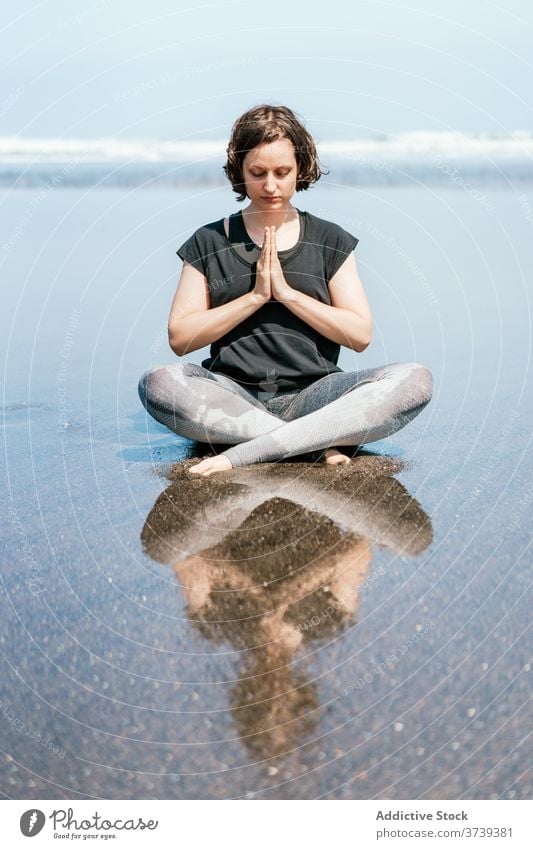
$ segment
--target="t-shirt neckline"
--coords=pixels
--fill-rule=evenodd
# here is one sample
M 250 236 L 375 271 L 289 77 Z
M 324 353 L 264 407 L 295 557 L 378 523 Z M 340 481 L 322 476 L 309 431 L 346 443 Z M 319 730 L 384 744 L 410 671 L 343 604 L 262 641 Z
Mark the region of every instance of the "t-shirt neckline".
M 292 257 L 293 253 L 296 254 L 301 248 L 304 242 L 306 226 L 306 216 L 303 211 L 295 207 L 299 217 L 300 230 L 298 240 L 291 248 L 279 250 L 278 254 L 281 258 L 288 257 Z M 226 235 L 224 225 L 222 228 L 226 240 L 229 244 L 232 251 L 237 257 L 250 266 L 254 265 L 256 260 L 251 261 L 246 260 L 235 248 L 228 235 Z M 259 252 L 261 249 L 256 243 L 252 241 L 246 229 L 242 215 L 242 209 L 237 212 L 232 214 L 239 216 L 242 229 L 246 236 L 249 244 L 254 246 Z

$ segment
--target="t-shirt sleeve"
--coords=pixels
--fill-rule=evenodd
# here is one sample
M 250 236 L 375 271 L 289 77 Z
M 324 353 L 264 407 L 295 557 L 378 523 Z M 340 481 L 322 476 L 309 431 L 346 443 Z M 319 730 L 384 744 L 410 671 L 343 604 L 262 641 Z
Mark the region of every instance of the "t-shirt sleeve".
M 331 231 L 326 242 L 325 259 L 326 280 L 330 281 L 349 255 L 355 248 L 360 240 L 339 226 L 335 226 Z
M 201 232 L 197 230 L 194 234 L 188 238 L 176 251 L 177 255 L 182 259 L 190 263 L 205 275 L 207 266 L 206 257 L 206 250 L 205 239 L 202 239 Z

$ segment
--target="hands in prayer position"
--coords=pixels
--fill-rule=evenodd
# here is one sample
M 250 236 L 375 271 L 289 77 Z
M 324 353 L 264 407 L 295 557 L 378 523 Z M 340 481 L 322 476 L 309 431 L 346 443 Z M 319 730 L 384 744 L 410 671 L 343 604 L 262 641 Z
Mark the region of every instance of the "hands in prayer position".
M 291 300 L 296 293 L 289 285 L 285 279 L 277 251 L 275 226 L 266 226 L 265 230 L 261 253 L 257 262 L 254 292 L 266 301 L 272 298 L 279 301 Z

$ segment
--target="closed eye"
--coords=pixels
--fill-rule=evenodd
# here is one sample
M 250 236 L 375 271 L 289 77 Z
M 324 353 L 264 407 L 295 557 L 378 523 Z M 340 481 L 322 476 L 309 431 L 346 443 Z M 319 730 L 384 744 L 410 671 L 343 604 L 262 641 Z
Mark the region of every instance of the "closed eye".
M 277 171 L 276 174 L 278 177 L 282 177 L 286 176 L 290 173 L 290 169 L 285 171 Z M 264 172 L 251 172 L 252 176 L 258 178 L 266 176 Z

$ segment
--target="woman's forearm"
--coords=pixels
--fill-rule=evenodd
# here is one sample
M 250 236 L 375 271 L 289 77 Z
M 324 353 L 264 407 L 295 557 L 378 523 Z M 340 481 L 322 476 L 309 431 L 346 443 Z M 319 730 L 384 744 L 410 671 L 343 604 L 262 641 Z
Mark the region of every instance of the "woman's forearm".
M 181 317 L 173 316 L 169 322 L 168 331 L 170 348 L 180 357 L 193 351 L 209 345 L 224 335 L 262 306 L 267 300 L 251 291 L 225 304 L 206 310 L 200 310 Z
M 292 312 L 324 336 L 334 342 L 360 352 L 364 350 L 370 343 L 372 330 L 371 320 L 352 311 L 323 303 L 295 289 L 291 289 L 290 293 L 283 298 L 283 304 Z

